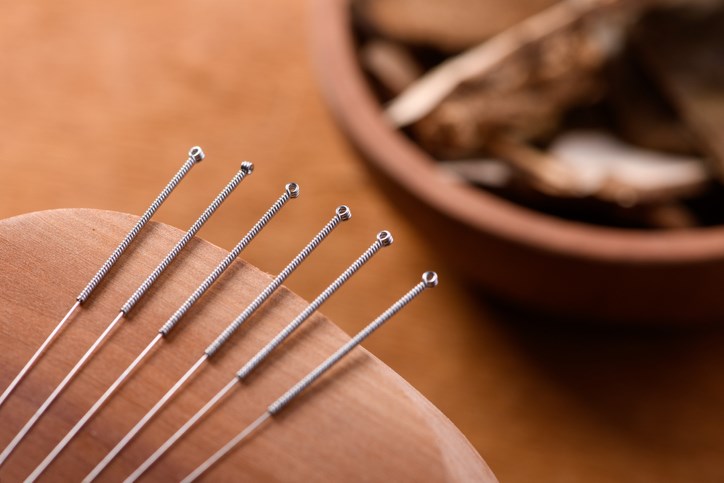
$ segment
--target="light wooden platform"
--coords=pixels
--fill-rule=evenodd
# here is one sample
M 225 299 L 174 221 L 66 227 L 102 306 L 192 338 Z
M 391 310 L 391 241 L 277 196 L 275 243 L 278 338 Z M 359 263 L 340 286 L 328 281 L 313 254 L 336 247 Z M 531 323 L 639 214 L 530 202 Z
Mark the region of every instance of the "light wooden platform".
M 417 300 L 364 345 L 412 384 L 456 424 L 504 483 L 584 481 L 588 483 L 724 481 L 724 381 L 724 328 L 666 329 L 591 327 L 588 320 L 564 321 L 501 307 L 473 289 L 444 262 L 445 246 L 434 245 L 379 189 L 322 101 L 310 54 L 311 1 L 233 0 L 152 2 L 70 0 L 5 2 L 0 18 L 3 71 L 0 81 L 0 218 L 54 208 L 91 207 L 140 214 L 182 162 L 190 145 L 200 144 L 208 155 L 158 213 L 158 220 L 186 229 L 245 158 L 257 164 L 254 172 L 203 229 L 200 236 L 229 250 L 291 181 L 299 182 L 303 192 L 245 253 L 246 259 L 270 272 L 280 269 L 342 202 L 351 206 L 354 216 L 305 267 L 287 281 L 290 288 L 310 301 L 383 229 L 392 230 L 396 244 L 380 255 L 322 310 L 350 334 L 386 306 L 428 268 L 440 273 L 441 286 Z M 8 343 L 27 356 L 58 314 L 63 313 L 83 280 L 78 276 L 62 303 L 37 299 L 29 310 L 44 314 L 39 329 L 20 324 L 13 331 L 32 331 L 35 339 L 23 345 L 1 339 L 0 365 L 6 363 Z M 85 324 L 93 324 L 93 336 L 104 322 L 83 314 L 61 340 L 72 340 Z M 130 328 L 146 327 L 131 320 L 116 336 L 101 361 L 116 353 Z M 18 291 L 15 280 L 1 288 L 0 314 L 7 313 L 6 299 Z M 92 439 L 76 447 L 97 460 L 103 451 Z M 194 330 L 191 323 L 180 329 L 178 341 Z M 140 346 L 140 340 L 122 356 L 125 362 Z M 123 402 L 136 417 L 145 409 Z M 78 417 L 83 408 L 57 407 Z M 29 416 L 32 408 L 19 403 L 14 407 Z M 0 445 L 9 439 L 0 421 Z M 77 357 L 84 348 L 65 345 Z M 168 382 L 185 368 L 163 376 Z M 41 435 L 30 439 L 48 448 Z M 245 397 L 237 392 L 228 407 Z M 117 307 L 106 307 L 102 313 L 108 317 Z M 51 382 L 35 381 L 49 391 Z M 84 261 L 88 274 L 97 267 Z M 91 425 L 96 434 L 108 428 Z M 140 391 L 135 381 L 127 390 Z
M 496 481 L 493 475 L 461 433 L 412 387 L 368 352 L 359 349 L 257 435 L 205 475 L 209 481 L 269 480 L 277 481 Z M 3 390 L 73 302 L 74 298 L 136 219 L 132 215 L 82 209 L 39 212 L 0 221 L 0 386 Z M 46 473 L 44 481 L 80 480 L 198 357 L 209 342 L 268 284 L 272 277 L 239 260 L 189 313 L 172 334 L 99 414 L 92 420 Z M 199 239 L 193 241 L 41 420 L 0 471 L 2 482 L 19 481 L 33 469 L 154 335 L 156 331 L 224 256 L 225 251 Z M 346 340 L 346 335 L 322 315 L 316 314 L 251 377 L 245 386 L 237 388 L 221 407 L 166 455 L 148 474 L 148 481 L 177 481 L 260 414 L 266 406 Z M 166 225 L 153 223 L 141 234 L 88 303 L 80 310 L 40 363 L 0 411 L 0 444 L 3 448 L 118 311 L 119 307 L 183 233 Z M 233 376 L 246 360 L 307 305 L 305 301 L 283 288 L 233 337 L 228 347 L 133 441 L 103 475 L 102 481 L 118 481 L 127 475 Z M 373 337 L 385 337 L 384 329 Z

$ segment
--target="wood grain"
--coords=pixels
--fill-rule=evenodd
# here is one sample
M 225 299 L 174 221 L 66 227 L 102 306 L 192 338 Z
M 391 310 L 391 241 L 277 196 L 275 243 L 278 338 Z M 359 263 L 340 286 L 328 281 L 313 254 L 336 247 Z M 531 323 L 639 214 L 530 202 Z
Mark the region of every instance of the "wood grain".
M 245 252 L 244 259 L 271 272 L 281 269 L 340 203 L 350 204 L 354 217 L 287 282 L 293 291 L 311 301 L 383 229 L 391 230 L 397 241 L 322 308 L 324 313 L 351 334 L 430 268 L 440 272 L 441 285 L 415 302 L 364 345 L 443 411 L 477 448 L 502 482 L 510 483 L 584 481 L 589 483 L 723 481 L 724 425 L 724 329 L 664 330 L 590 327 L 589 320 L 563 321 L 500 306 L 475 290 L 437 254 L 450 248 L 435 243 L 382 194 L 322 102 L 310 55 L 311 1 L 225 0 L 160 2 L 67 0 L 62 2 L 5 2 L 0 22 L 3 74 L 0 78 L 0 218 L 49 209 L 85 206 L 140 214 L 181 163 L 190 145 L 201 144 L 209 156 L 187 179 L 155 218 L 185 230 L 245 158 L 257 164 L 254 173 L 201 231 L 201 237 L 229 250 L 290 181 L 300 182 L 302 193 Z M 56 306 L 39 299 L 25 310 L 64 313 L 68 302 Z M 509 270 L 492 260 L 484 267 L 492 276 L 507 277 Z M 103 452 L 90 438 L 77 448 L 96 458 Z M 16 292 L 14 280 L 0 286 L 4 298 Z M 36 338 L 14 349 L 29 355 Z M 590 294 L 605 308 L 606 292 Z M 180 326 L 179 339 L 193 329 L 191 324 Z M 65 340 L 83 325 L 74 324 L 64 334 Z M 555 272 L 576 282 L 580 274 Z M 84 348 L 65 346 L 78 358 Z M 83 409 L 63 406 L 78 418 Z M 131 319 L 114 341 L 135 325 Z M 17 404 L 26 417 L 33 409 Z M 144 410 L 126 403 L 137 416 Z M 60 363 L 50 355 L 46 364 Z
M 477 453 L 446 418 L 396 374 L 370 354 L 360 348 L 246 444 L 236 450 L 206 475 L 209 481 L 269 480 L 279 481 L 497 481 Z M 0 222 L 0 301 L 0 387 L 5 387 L 57 322 L 82 287 L 136 219 L 131 215 L 91 210 L 60 210 L 28 214 Z M 134 375 L 65 450 L 45 474 L 43 481 L 80 480 L 201 354 L 206 345 L 271 281 L 271 276 L 242 261 L 238 260 Z M 224 256 L 226 251 L 195 238 L 41 420 L 0 471 L 1 481 L 17 481 L 26 476 L 154 335 L 156 331 Z M 171 481 L 184 476 L 264 410 L 266 406 L 346 340 L 347 336 L 320 314 L 314 316 L 212 414 L 149 471 L 147 481 Z M 4 446 L 111 319 L 128 296 L 182 234 L 178 229 L 153 222 L 141 235 L 95 293 L 0 412 L 0 445 Z M 213 360 L 129 446 L 101 477 L 105 481 L 117 481 L 128 475 L 212 395 L 233 377 L 234 371 L 306 306 L 306 302 L 283 287 L 252 317 Z

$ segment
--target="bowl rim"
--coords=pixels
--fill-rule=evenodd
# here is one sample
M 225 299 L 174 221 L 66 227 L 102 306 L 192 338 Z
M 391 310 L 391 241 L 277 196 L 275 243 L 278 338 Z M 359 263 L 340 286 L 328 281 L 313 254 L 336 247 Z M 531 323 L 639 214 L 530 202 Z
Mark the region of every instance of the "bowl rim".
M 600 226 L 563 219 L 521 206 L 463 182 L 454 182 L 452 177 L 443 176 L 436 166 L 437 162 L 388 122 L 379 103 L 372 92 L 356 59 L 351 26 L 350 0 L 316 0 L 312 5 L 312 58 L 325 97 L 335 116 L 353 142 L 374 166 L 431 207 L 458 222 L 518 244 L 551 253 L 571 257 L 632 264 L 682 264 L 724 259 L 724 226 L 694 228 L 675 231 L 651 231 Z

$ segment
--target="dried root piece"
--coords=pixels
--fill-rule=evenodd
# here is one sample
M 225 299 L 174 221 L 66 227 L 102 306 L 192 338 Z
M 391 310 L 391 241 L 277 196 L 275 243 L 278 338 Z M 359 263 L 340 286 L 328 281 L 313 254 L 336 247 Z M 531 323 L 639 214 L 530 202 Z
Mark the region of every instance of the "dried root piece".
M 471 159 L 448 161 L 440 162 L 440 168 L 444 174 L 455 181 L 466 182 L 483 187 L 490 188 L 499 188 L 503 189 L 510 185 L 515 175 L 510 165 L 500 160 L 491 158 L 481 158 L 479 159 Z
M 548 213 L 566 214 L 571 218 L 624 226 L 645 227 L 664 229 L 679 229 L 699 226 L 701 222 L 692 210 L 683 203 L 665 196 L 660 198 L 649 198 L 646 203 L 631 204 L 635 199 L 636 191 L 626 186 L 615 186 L 615 181 L 605 182 L 598 193 L 588 194 L 581 193 L 573 197 L 562 197 L 560 192 L 554 193 L 551 189 L 542 190 L 525 171 L 514 168 L 508 162 L 491 158 L 481 158 L 440 162 L 441 174 L 453 182 L 468 183 L 482 187 L 503 197 Z M 542 153 L 534 153 L 535 157 Z M 554 161 L 549 157 L 548 162 Z
M 709 186 L 710 176 L 703 160 L 699 158 L 671 155 L 655 151 L 642 149 L 629 145 L 601 132 L 589 131 L 577 131 L 561 135 L 551 147 L 549 153 L 560 163 L 575 173 L 580 192 L 604 200 L 613 202 L 626 207 L 642 204 L 659 204 L 682 198 L 692 197 L 701 193 Z
M 636 33 L 634 40 L 642 59 L 665 94 L 685 121 L 691 131 L 709 157 L 713 173 L 720 182 L 724 181 L 724 10 L 712 15 L 671 15 L 649 18 Z
M 664 152 L 688 155 L 700 155 L 700 151 L 689 129 L 662 95 L 647 74 L 628 51 L 610 63 L 607 69 L 608 86 L 606 95 L 615 127 L 616 132 L 633 145 Z
M 724 138 L 723 65 L 724 0 L 562 0 L 516 23 L 512 22 L 490 38 L 478 37 L 475 46 L 440 63 L 438 55 L 454 44 L 461 45 L 473 38 L 460 27 L 450 42 L 431 43 L 440 51 L 419 48 L 428 34 L 423 25 L 447 28 L 472 22 L 501 22 L 496 13 L 478 18 L 474 7 L 501 0 L 356 0 L 355 5 L 362 18 L 363 32 L 376 34 L 361 45 L 360 60 L 391 101 L 384 110 L 390 122 L 404 131 L 441 163 L 441 172 L 455 183 L 464 179 L 503 197 L 539 211 L 576 220 L 628 227 L 682 228 L 720 223 L 723 217 L 709 208 L 724 196 Z M 649 24 L 652 11 L 667 11 L 672 25 Z M 699 13 L 699 28 L 679 14 L 671 15 L 672 7 Z M 521 0 L 525 8 L 548 0 Z M 603 133 L 615 132 L 632 145 Z M 576 131 L 582 126 L 596 131 Z M 398 14 L 408 8 L 411 15 Z
M 489 150 L 492 155 L 510 163 L 534 187 L 545 194 L 558 197 L 580 197 L 585 195 L 577 178 L 576 173 L 545 152 L 536 149 L 510 138 L 501 137 L 490 139 L 488 146 Z
M 423 75 L 423 69 L 407 48 L 400 44 L 382 40 L 373 40 L 365 44 L 360 51 L 360 61 L 365 68 L 385 89 L 391 95 L 397 95 Z
M 369 28 L 384 37 L 409 44 L 430 46 L 445 52 L 459 52 L 473 46 L 534 14 L 554 4 L 557 0 L 447 0 L 357 0 L 354 4 L 357 17 Z
M 519 88 L 508 92 L 506 86 L 514 86 L 512 74 L 510 83 L 495 83 L 499 88 L 461 90 L 448 98 L 431 113 L 412 127 L 412 131 L 420 145 L 437 158 L 461 158 L 489 151 L 489 140 L 502 135 L 528 141 L 547 139 L 558 129 L 565 106 L 585 104 L 597 100 L 603 92 L 603 86 L 598 77 L 577 72 L 556 80 L 537 83 L 535 88 Z
M 574 132 L 563 136 L 556 141 L 548 152 L 537 149 L 511 138 L 499 137 L 490 140 L 488 147 L 493 156 L 510 164 L 519 178 L 546 195 L 562 198 L 582 198 L 589 197 L 628 208 L 638 205 L 666 204 L 678 199 L 691 197 L 702 193 L 708 186 L 710 178 L 702 159 L 668 155 L 640 149 L 623 143 L 605 134 L 596 132 Z M 471 167 L 467 165 L 468 172 L 472 172 Z
M 485 85 L 494 70 L 530 72 L 527 68 L 504 67 L 504 63 L 513 64 L 528 63 L 527 67 L 539 65 L 535 70 L 535 79 L 542 81 L 559 78 L 561 73 L 556 73 L 556 65 L 565 70 L 580 68 L 586 71 L 597 68 L 618 46 L 619 27 L 625 23 L 627 9 L 619 8 L 619 0 L 579 0 L 561 2 L 527 19 L 464 53 L 449 59 L 430 71 L 387 106 L 386 113 L 393 124 L 402 127 L 412 124 L 430 113 L 446 98 L 463 85 Z M 556 35 L 564 35 L 572 30 L 584 34 L 580 37 L 575 33 L 570 46 L 554 41 L 551 50 L 561 46 L 575 50 L 579 62 L 570 68 L 566 62 L 559 62 L 556 55 L 547 55 L 542 45 L 544 41 Z M 622 16 L 622 21 L 614 21 L 608 17 L 603 22 L 603 15 L 607 12 Z M 521 88 L 533 81 L 524 75 L 525 81 Z

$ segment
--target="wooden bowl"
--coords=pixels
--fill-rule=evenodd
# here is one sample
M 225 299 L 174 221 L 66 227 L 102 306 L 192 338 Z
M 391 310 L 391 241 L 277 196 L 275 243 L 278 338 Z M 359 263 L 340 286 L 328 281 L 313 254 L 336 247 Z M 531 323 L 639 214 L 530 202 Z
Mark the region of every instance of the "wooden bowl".
M 396 204 L 416 222 L 440 253 L 492 293 L 535 309 L 588 319 L 644 323 L 686 323 L 716 320 L 724 316 L 724 298 L 719 294 L 724 281 L 724 228 L 718 227 L 666 232 L 609 228 L 564 220 L 518 206 L 471 186 L 455 183 L 440 174 L 433 159 L 388 123 L 357 62 L 348 0 L 317 0 L 313 13 L 313 50 L 328 103 L 344 128 Z

